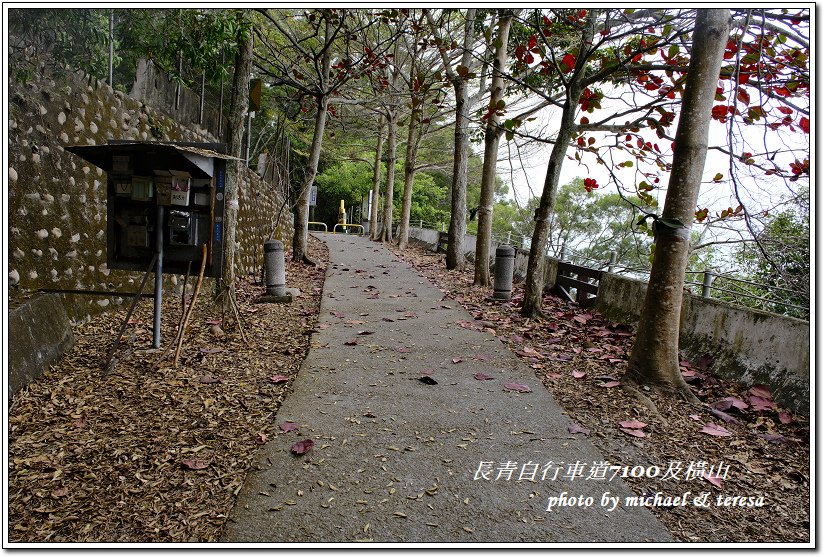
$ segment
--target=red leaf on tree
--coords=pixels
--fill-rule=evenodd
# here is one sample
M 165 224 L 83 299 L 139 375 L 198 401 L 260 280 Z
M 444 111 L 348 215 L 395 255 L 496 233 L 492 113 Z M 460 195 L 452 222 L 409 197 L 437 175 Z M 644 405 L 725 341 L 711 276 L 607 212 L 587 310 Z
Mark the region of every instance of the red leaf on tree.
M 292 422 L 286 422 L 281 424 L 280 423 L 279 427 L 283 432 L 287 432 L 296 430 L 300 427 L 298 425 Z
M 510 382 L 505 385 L 506 389 L 520 392 L 525 393 L 531 392 L 531 390 L 528 386 L 515 382 Z
M 799 125 L 803 131 L 807 134 L 811 133 L 810 132 L 809 123 L 809 119 L 805 117 L 802 117 L 799 122 Z
M 561 69 L 563 73 L 568 73 L 575 67 L 576 61 L 576 57 L 568 53 L 562 58 L 561 63 Z
M 726 122 L 726 117 L 728 113 L 728 107 L 725 105 L 717 105 L 712 108 L 712 118 L 718 120 L 723 123 Z
M 700 430 L 701 433 L 705 433 L 709 435 L 716 436 L 730 436 L 733 434 L 721 426 L 714 423 L 709 422 Z
M 270 376 L 270 381 L 276 384 L 287 382 L 289 378 L 286 376 L 278 374 L 271 377 Z
M 302 455 L 306 453 L 311 450 L 314 445 L 314 441 L 310 439 L 305 439 L 295 443 L 291 448 L 291 452 L 296 455 Z

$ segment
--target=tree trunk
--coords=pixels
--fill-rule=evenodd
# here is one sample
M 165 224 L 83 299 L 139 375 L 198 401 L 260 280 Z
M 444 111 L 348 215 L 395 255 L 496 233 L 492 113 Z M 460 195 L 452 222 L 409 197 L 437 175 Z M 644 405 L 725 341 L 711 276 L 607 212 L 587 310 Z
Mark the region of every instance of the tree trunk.
M 383 225 L 381 233 L 381 242 L 393 242 L 393 237 L 392 230 L 393 222 L 394 187 L 395 169 L 397 145 L 397 121 L 398 113 L 392 110 L 388 110 L 386 115 L 387 123 L 387 165 L 386 188 L 384 199 Z
M 372 201 L 370 217 L 370 239 L 375 241 L 378 237 L 377 229 L 379 206 L 380 178 L 382 162 L 382 152 L 384 140 L 384 125 L 383 116 L 380 114 L 378 122 L 378 134 L 373 174 Z
M 230 111 L 227 121 L 227 143 L 229 156 L 241 158 L 245 117 L 248 106 L 249 83 L 252 58 L 252 34 L 250 30 L 246 39 L 241 40 L 235 62 Z M 227 164 L 227 172 L 225 192 L 224 223 L 224 260 L 222 274 L 222 284 L 219 288 L 232 288 L 235 275 L 235 256 L 237 249 L 236 234 L 239 206 L 239 190 L 244 162 L 239 160 L 229 160 Z
M 415 174 L 415 168 L 419 141 L 418 140 L 421 123 L 421 110 L 417 108 L 413 108 L 410 116 L 404 165 L 404 186 L 402 202 L 401 219 L 398 237 L 398 245 L 401 250 L 406 249 L 408 244 L 410 223 L 411 204 Z M 413 96 L 413 104 L 415 100 Z
M 456 101 L 456 117 L 455 121 L 453 171 L 451 194 L 451 211 L 446 258 L 446 268 L 452 270 L 462 270 L 465 265 L 465 259 L 463 247 L 466 230 L 466 198 L 469 139 L 468 130 L 469 119 L 468 108 L 468 90 L 466 81 L 458 77 L 454 82 Z
M 295 209 L 293 246 L 293 261 L 300 261 L 310 264 L 316 264 L 308 256 L 308 236 L 309 206 L 311 189 L 316 175 L 326 123 L 329 99 L 327 95 L 323 94 L 316 98 L 317 110 L 314 128 L 314 133 L 304 179 Z
M 639 383 L 649 383 L 664 391 L 678 394 L 690 400 L 696 400 L 684 381 L 679 369 L 679 328 L 685 272 L 689 256 L 690 232 L 705 164 L 711 111 L 724 51 L 730 32 L 730 12 L 726 9 L 699 9 L 693 35 L 693 43 L 680 116 L 674 144 L 673 165 L 662 214 L 655 224 L 655 254 L 635 342 L 630 356 L 627 377 Z
M 579 100 L 583 92 L 584 70 L 586 63 L 586 56 L 579 56 L 574 71 L 567 85 L 566 97 L 563 107 L 559 130 L 550 156 L 539 206 L 535 212 L 535 223 L 528 262 L 523 304 L 521 314 L 526 317 L 536 318 L 541 316 L 542 299 L 545 282 L 545 264 L 550 217 L 554 209 L 561 172 L 565 157 L 575 131 L 575 117 Z M 581 43 L 581 50 L 589 48 L 592 42 L 596 17 L 595 13 L 591 10 L 588 23 L 582 32 Z
M 500 118 L 497 114 L 499 101 L 503 98 L 504 80 L 501 72 L 506 64 L 508 37 L 513 13 L 509 10 L 500 10 L 496 51 L 493 63 L 493 70 L 487 123 L 485 133 L 485 145 L 478 216 L 478 227 L 474 269 L 474 285 L 490 286 L 489 260 L 490 256 L 494 195 L 498 149 L 501 132 L 499 126 Z

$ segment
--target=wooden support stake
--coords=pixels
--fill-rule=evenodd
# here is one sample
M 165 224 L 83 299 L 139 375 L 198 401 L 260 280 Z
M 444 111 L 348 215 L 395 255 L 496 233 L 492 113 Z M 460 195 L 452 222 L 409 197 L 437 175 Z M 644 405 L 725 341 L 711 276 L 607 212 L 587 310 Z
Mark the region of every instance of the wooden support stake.
M 131 305 L 122 323 L 115 340 L 107 355 L 106 361 L 102 369 L 102 375 L 105 376 L 110 370 L 112 359 L 120 343 L 120 341 L 130 318 L 133 313 L 145 287 L 149 276 L 156 263 L 159 255 L 155 253 L 145 273 L 138 290 L 134 297 Z
M 174 367 L 177 368 L 187 326 L 196 302 L 200 289 L 204 275 L 207 261 L 207 244 L 204 242 L 202 250 L 202 256 L 201 267 L 191 302 L 188 307 L 180 331 L 174 358 Z

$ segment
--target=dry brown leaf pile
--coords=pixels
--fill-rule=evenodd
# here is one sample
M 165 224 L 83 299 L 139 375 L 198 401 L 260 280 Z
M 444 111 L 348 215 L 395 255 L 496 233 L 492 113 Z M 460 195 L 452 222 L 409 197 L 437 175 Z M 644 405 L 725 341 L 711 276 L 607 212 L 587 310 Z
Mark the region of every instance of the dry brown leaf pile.
M 11 542 L 177 542 L 218 540 L 225 520 L 259 446 L 276 431 L 275 415 L 306 355 L 310 331 L 316 323 L 328 251 L 323 243 L 311 239 L 310 254 L 321 264 L 314 269 L 287 261 L 287 284 L 301 290 L 301 296 L 290 304 L 255 304 L 251 302 L 264 288 L 247 280 L 239 282 L 237 296 L 247 343 L 243 343 L 231 313 L 209 302 L 210 292 L 201 292 L 186 339 L 179 369 L 173 368 L 170 357 L 157 367 L 162 352 L 151 350 L 152 303 L 142 300 L 123 338 L 117 365 L 107 377 L 101 377 L 100 368 L 126 309 L 99 316 L 75 330 L 76 344 L 64 359 L 14 398 L 9 417 L 9 489 L 8 512 Z M 180 298 L 165 297 L 162 336 L 164 348 L 172 344 L 180 312 Z M 276 375 L 283 375 L 289 380 L 271 380 Z
M 459 324 L 496 335 L 535 370 L 536 375 L 564 408 L 575 425 L 569 429 L 571 434 L 588 436 L 610 463 L 625 466 L 657 466 L 666 471 L 671 462 L 682 462 L 681 481 L 628 477 L 627 482 L 640 495 L 652 495 L 660 491 L 676 496 L 687 490 L 697 494 L 708 490 L 714 503 L 718 496 L 763 496 L 766 504 L 760 508 L 712 506 L 706 509 L 693 506 L 651 508 L 677 541 L 690 542 L 810 542 L 810 435 L 808 419 L 780 408 L 757 410 L 752 406 L 740 412 L 733 407 L 718 415 L 710 405 L 728 397 L 753 401 L 749 386 L 717 378 L 712 372 L 711 362 L 682 362 L 682 372 L 703 404 L 695 405 L 647 392 L 664 419 L 656 419 L 638 400 L 619 387 L 634 336 L 631 326 L 609 322 L 601 315 L 550 295 L 544 297 L 545 320 L 531 321 L 519 316 L 523 285 L 514 285 L 512 303 L 488 302 L 492 288 L 474 287 L 471 264 L 464 272 L 446 271 L 443 257 L 416 247 L 397 254 L 435 282 L 447 297 L 455 299 L 476 318 Z M 708 468 L 714 464 L 730 465 L 727 478 L 716 485 L 702 476 L 686 482 L 685 473 L 690 463 L 704 461 Z M 709 423 L 712 434 L 701 432 Z

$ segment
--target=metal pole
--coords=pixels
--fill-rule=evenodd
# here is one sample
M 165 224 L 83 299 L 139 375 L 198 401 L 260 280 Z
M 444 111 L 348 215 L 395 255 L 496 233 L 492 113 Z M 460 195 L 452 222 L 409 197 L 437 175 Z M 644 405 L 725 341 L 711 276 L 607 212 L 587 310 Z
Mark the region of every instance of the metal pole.
M 182 93 L 182 84 L 183 62 L 183 55 L 182 51 L 179 51 L 178 56 L 179 60 L 178 69 L 178 83 L 175 90 L 175 110 L 179 110 Z
M 109 56 L 108 60 L 109 80 L 108 78 L 109 85 L 113 87 L 113 68 L 114 46 L 113 42 L 114 40 L 114 14 L 112 9 L 109 15 Z
M 247 132 L 246 159 L 246 165 L 249 166 L 250 156 L 251 139 L 252 117 L 252 111 L 248 112 Z
M 161 319 L 162 297 L 162 289 L 163 257 L 164 253 L 163 244 L 163 228 L 164 206 L 158 205 L 157 209 L 156 232 L 156 242 L 155 251 L 157 256 L 157 260 L 155 269 L 154 308 L 153 339 L 153 348 L 159 348 L 161 343 L 160 339 Z
M 218 137 L 222 137 L 223 113 L 224 91 L 224 81 L 223 74 L 221 71 L 220 86 L 219 111 L 218 130 Z M 222 48 L 221 53 L 221 66 L 225 66 L 225 52 Z
M 713 282 L 715 277 L 713 272 L 709 269 L 705 269 L 704 274 L 702 288 L 702 297 L 707 298 L 711 298 L 711 286 Z
M 204 114 L 205 96 L 205 69 L 202 73 L 200 96 L 200 98 L 199 123 L 201 126 L 203 123 Z
M 617 252 L 613 251 L 610 255 L 610 258 L 608 268 L 608 272 L 612 274 L 617 263 L 617 256 L 618 256 Z

